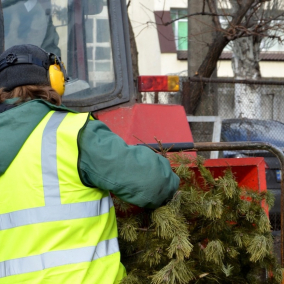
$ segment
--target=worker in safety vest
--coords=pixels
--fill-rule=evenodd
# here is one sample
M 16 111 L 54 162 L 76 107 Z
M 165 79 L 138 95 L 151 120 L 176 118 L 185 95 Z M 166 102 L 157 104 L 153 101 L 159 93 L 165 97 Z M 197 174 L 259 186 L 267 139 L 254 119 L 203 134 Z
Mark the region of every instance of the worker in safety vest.
M 64 92 L 65 70 L 59 58 L 33 45 L 17 45 L 6 50 L 0 57 L 0 245 L 0 284 L 63 284 L 67 283 L 74 284 L 86 283 L 97 284 L 107 284 L 118 283 L 125 275 L 125 270 L 120 260 L 116 219 L 110 192 L 127 202 L 146 208 L 156 208 L 175 193 L 179 184 L 179 179 L 172 171 L 168 160 L 156 154 L 146 147 L 140 146 L 129 146 L 119 137 L 110 131 L 106 124 L 94 119 L 90 113 L 78 113 L 61 105 L 61 96 Z

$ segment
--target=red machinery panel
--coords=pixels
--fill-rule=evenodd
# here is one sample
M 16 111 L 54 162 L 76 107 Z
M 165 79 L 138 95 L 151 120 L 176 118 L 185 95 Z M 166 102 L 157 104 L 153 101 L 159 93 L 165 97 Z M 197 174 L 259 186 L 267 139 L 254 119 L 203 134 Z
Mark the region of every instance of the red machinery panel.
M 155 137 L 163 143 L 193 142 L 192 134 L 189 125 L 187 121 L 185 112 L 183 107 L 179 105 L 169 105 L 147 104 L 134 104 L 133 106 L 127 107 L 122 107 L 117 109 L 98 112 L 98 119 L 107 124 L 110 129 L 124 139 L 128 145 L 133 145 L 140 144 L 142 141 L 146 143 L 156 143 Z M 194 152 L 193 156 L 197 156 Z M 141 140 L 140 142 L 137 138 Z
M 266 165 L 263 157 L 257 157 L 253 158 L 227 158 L 206 160 L 204 166 L 209 169 L 215 179 L 224 175 L 224 171 L 230 167 L 240 187 L 244 187 L 252 189 L 259 192 L 265 191 L 267 190 L 266 183 L 266 176 L 265 171 Z M 268 216 L 268 208 L 266 204 L 262 204 L 262 205 Z M 200 176 L 199 172 L 193 168 L 195 172 L 197 177 Z
M 112 110 L 100 111 L 97 115 L 98 119 L 106 123 L 111 130 L 125 140 L 127 144 L 132 145 L 138 144 L 142 141 L 146 143 L 156 143 L 155 137 L 163 143 L 193 142 L 192 134 L 187 120 L 185 112 L 183 107 L 179 105 L 140 104 L 139 104 L 134 104 L 133 106 L 116 108 Z M 205 161 L 205 166 L 212 172 L 214 177 L 222 176 L 226 168 L 230 167 L 240 187 L 247 187 L 259 191 L 266 191 L 265 163 L 263 158 L 231 158 L 229 159 L 213 159 Z M 196 152 L 190 152 L 190 155 L 196 156 Z M 264 204 L 265 211 L 268 213 L 267 206 Z M 140 142 L 137 138 L 141 140 Z

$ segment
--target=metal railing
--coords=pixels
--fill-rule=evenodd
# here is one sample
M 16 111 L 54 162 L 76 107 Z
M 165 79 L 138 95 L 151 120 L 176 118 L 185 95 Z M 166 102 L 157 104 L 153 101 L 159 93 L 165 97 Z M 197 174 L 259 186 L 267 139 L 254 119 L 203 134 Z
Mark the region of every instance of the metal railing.
M 175 152 L 183 150 L 190 151 L 209 151 L 232 150 L 262 150 L 268 151 L 277 157 L 280 163 L 281 167 L 281 266 L 284 267 L 284 156 L 283 151 L 279 148 L 271 144 L 262 142 L 221 142 L 217 143 L 207 142 L 194 143 L 191 142 L 187 143 L 163 143 L 163 148 L 168 149 L 171 151 Z M 139 145 L 149 146 L 154 149 L 160 150 L 160 144 L 141 144 Z

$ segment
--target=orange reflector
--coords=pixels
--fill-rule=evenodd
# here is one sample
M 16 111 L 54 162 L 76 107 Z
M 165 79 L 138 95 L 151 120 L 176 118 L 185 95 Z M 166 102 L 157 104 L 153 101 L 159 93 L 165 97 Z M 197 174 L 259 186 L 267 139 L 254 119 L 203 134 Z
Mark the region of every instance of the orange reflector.
M 162 91 L 167 92 L 175 92 L 179 91 L 179 76 L 138 76 L 138 88 L 139 92 L 158 92 Z

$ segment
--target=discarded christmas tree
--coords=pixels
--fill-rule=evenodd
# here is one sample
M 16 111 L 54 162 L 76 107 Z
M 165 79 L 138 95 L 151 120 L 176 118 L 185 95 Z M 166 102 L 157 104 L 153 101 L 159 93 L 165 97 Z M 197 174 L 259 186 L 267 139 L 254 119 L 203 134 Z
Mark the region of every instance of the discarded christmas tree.
M 199 283 L 230 283 L 234 284 L 247 283 L 281 283 L 282 275 L 281 268 L 273 253 L 273 240 L 269 220 L 261 205 L 265 202 L 271 207 L 274 197 L 268 192 L 256 192 L 249 189 L 239 187 L 230 169 L 226 170 L 221 178 L 214 179 L 210 171 L 205 168 L 201 157 L 193 160 L 181 153 L 171 158 L 175 171 L 181 179 L 180 188 L 173 198 L 165 205 L 155 210 L 145 210 L 138 212 L 133 210 L 131 206 L 117 199 L 114 200 L 118 215 L 118 223 L 122 256 L 122 262 L 128 271 L 128 275 L 120 284 L 176 284 Z M 198 179 L 192 168 L 192 163 L 197 166 L 200 176 Z

